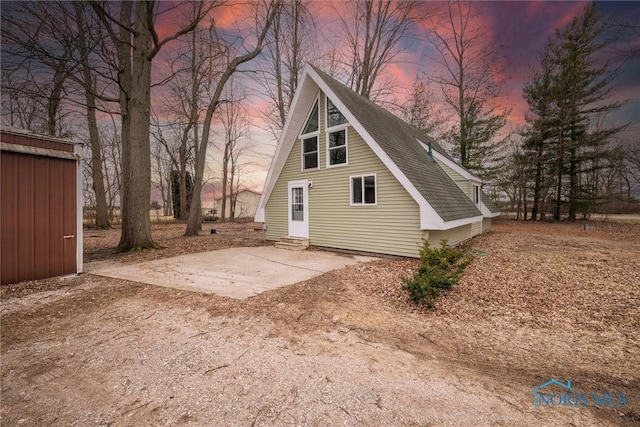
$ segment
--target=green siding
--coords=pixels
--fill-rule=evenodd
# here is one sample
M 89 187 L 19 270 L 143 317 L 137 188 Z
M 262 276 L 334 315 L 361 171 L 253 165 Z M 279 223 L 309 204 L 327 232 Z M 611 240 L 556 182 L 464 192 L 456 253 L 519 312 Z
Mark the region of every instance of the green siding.
M 418 205 L 353 128 L 348 127 L 348 166 L 326 168 L 325 100 L 320 98 L 320 171 L 301 172 L 301 146 L 299 139 L 294 145 L 266 205 L 265 216 L 267 227 L 265 234 L 266 240 L 277 240 L 288 235 L 288 211 L 287 184 L 291 181 L 307 179 L 313 181 L 313 188 L 309 188 L 309 236 L 310 244 L 317 246 L 414 257 L 418 256 L 422 238 Z M 350 206 L 350 176 L 376 174 L 377 184 L 377 206 Z
M 483 221 L 477 221 L 479 222 L 472 223 L 471 226 L 471 235 L 474 236 L 481 234 L 482 232 Z
M 447 238 L 447 244 L 451 246 L 457 245 L 471 238 L 471 224 L 467 224 L 462 226 L 457 227 L 447 230 L 433 230 L 428 232 L 428 238 L 430 245 L 435 246 L 439 248 L 440 242 L 443 238 Z
M 471 182 L 447 165 L 441 161 L 436 159 L 436 161 L 438 164 L 445 172 L 458 186 L 472 201 L 473 196 L 472 191 L 472 186 Z

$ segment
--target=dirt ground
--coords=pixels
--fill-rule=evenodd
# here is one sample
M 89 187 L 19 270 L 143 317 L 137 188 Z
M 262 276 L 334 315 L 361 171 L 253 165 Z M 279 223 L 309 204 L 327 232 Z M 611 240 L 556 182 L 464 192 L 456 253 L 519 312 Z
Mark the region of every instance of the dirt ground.
M 640 425 L 640 236 L 640 225 L 591 222 L 585 231 L 582 223 L 542 224 L 502 221 L 489 233 L 474 239 L 467 245 L 477 256 L 458 286 L 441 297 L 436 310 L 427 312 L 410 305 L 401 284 L 417 265 L 417 260 L 389 259 L 347 267 L 292 286 L 268 292 L 243 301 L 82 274 L 72 279 L 53 279 L 1 287 L 1 384 L 0 423 L 4 425 L 570 425 Z M 182 239 L 180 225 L 154 225 L 154 238 L 166 249 L 130 254 L 114 254 L 110 248 L 117 244 L 118 230 L 85 232 L 85 258 L 91 262 L 129 263 L 192 252 L 264 243 L 254 224 L 216 225 L 217 233 Z M 532 388 L 553 378 L 572 382 L 576 390 L 587 393 L 626 393 L 628 405 L 619 407 L 534 407 Z

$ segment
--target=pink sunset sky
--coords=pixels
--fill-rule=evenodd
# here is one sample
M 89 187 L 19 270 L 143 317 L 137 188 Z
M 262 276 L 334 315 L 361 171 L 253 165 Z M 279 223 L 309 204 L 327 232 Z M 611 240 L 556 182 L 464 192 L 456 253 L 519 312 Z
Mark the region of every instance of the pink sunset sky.
M 556 28 L 564 27 L 575 16 L 582 12 L 588 2 L 566 2 L 516 1 L 510 2 L 477 2 L 473 5 L 481 10 L 482 16 L 474 23 L 486 36 L 486 41 L 499 47 L 503 63 L 496 66 L 503 70 L 500 76 L 504 81 L 504 94 L 492 102 L 501 108 L 512 109 L 505 132 L 515 131 L 525 123 L 526 103 L 522 96 L 522 88 L 530 79 L 537 62 L 537 52 L 541 51 L 553 35 Z M 402 41 L 402 51 L 395 61 L 387 67 L 382 78 L 392 80 L 399 88 L 392 101 L 402 102 L 406 97 L 416 75 L 429 74 L 437 65 L 433 59 L 435 52 L 427 40 L 430 26 L 434 24 L 427 19 L 420 19 L 410 29 L 410 35 Z M 249 89 L 250 99 L 247 105 L 252 123 L 250 142 L 257 153 L 246 172 L 245 185 L 256 190 L 261 190 L 276 143 L 274 136 L 266 131 L 260 112 L 269 109 L 268 101 L 260 96 L 260 84 L 248 77 L 244 81 Z M 640 86 L 638 78 L 640 74 L 640 58 L 627 58 L 620 70 L 611 95 L 612 100 L 627 100 L 626 104 L 608 119 L 613 123 L 632 123 L 622 137 L 630 138 L 640 134 Z M 317 27 L 316 38 L 319 52 L 324 51 L 328 45 L 340 46 L 339 2 L 312 1 L 309 6 Z M 243 3 L 218 9 L 214 13 L 217 24 L 230 29 L 251 25 L 251 21 L 247 19 L 247 5 Z M 640 17 L 640 2 L 603 2 L 598 5 L 605 14 L 614 13 L 618 21 L 634 24 L 633 17 Z M 420 2 L 417 13 L 421 18 L 429 15 L 446 4 L 439 2 Z M 615 47 L 620 48 L 638 47 L 640 41 L 627 35 Z M 213 149 L 211 159 L 213 170 L 218 162 L 219 155 Z M 214 193 L 210 187 L 205 193 Z
M 484 35 L 486 43 L 497 45 L 502 58 L 495 68 L 500 69 L 503 82 L 503 94 L 491 103 L 501 108 L 511 110 L 504 133 L 515 132 L 523 125 L 527 106 L 522 96 L 522 87 L 530 80 L 537 63 L 537 54 L 553 36 L 556 29 L 564 26 L 590 3 L 583 1 L 478 1 L 471 4 L 483 14 L 473 23 Z M 598 2 L 598 7 L 606 14 L 614 14 L 616 22 L 635 26 L 635 32 L 629 31 L 605 54 L 614 59 L 613 64 L 619 68 L 612 90 L 610 100 L 627 101 L 622 107 L 607 118 L 612 125 L 630 124 L 621 136 L 621 140 L 637 139 L 640 134 L 640 56 L 640 43 L 637 20 L 640 15 L 640 2 L 612 2 Z M 432 74 L 437 70 L 436 52 L 428 41 L 435 14 L 447 4 L 442 2 L 420 1 L 408 33 L 401 43 L 402 51 L 384 71 L 380 79 L 393 81 L 397 87 L 392 99 L 384 99 L 389 103 L 402 103 L 406 98 L 416 75 L 421 76 Z M 245 142 L 248 148 L 241 185 L 260 191 L 278 141 L 268 129 L 262 114 L 271 108 L 255 73 L 239 73 L 238 80 L 247 90 L 246 106 L 251 130 Z M 324 1 L 312 0 L 307 4 L 316 26 L 314 37 L 314 53 L 319 57 L 333 47 L 340 48 L 344 43 L 341 33 L 340 16 L 345 14 L 344 1 Z M 249 47 L 255 35 L 255 23 L 251 14 L 257 3 L 252 0 L 230 0 L 213 10 L 210 16 L 215 22 L 216 28 L 228 35 L 242 33 Z M 172 34 L 188 12 L 188 8 L 177 7 L 171 2 L 159 2 L 157 25 L 160 38 Z M 220 149 L 212 146 L 208 151 L 208 182 L 203 191 L 204 206 L 212 204 L 213 189 L 210 184 L 220 177 Z M 153 74 L 156 83 L 166 76 L 168 58 L 180 45 L 176 42 L 170 42 L 153 61 Z M 152 90 L 152 103 L 156 114 L 162 115 L 162 111 L 156 111 L 165 89 L 156 85 Z M 262 56 L 241 68 L 245 71 L 255 70 L 266 65 Z M 624 60 L 611 52 L 635 48 L 635 56 L 628 55 Z M 215 131 L 210 140 L 215 143 L 223 134 Z M 10 13 L 11 9 L 7 1 L 3 6 L 3 13 Z M 313 61 L 322 68 L 322 59 Z M 439 88 L 433 85 L 432 89 L 437 93 Z M 171 117 L 162 117 L 170 122 Z

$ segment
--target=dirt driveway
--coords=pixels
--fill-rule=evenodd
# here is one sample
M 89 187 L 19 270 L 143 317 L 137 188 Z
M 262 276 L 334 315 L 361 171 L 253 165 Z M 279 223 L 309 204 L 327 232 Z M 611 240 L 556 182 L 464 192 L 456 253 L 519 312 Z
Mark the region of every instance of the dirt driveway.
M 29 283 L 2 289 L 2 399 L 0 411 L 2 425 L 566 425 L 636 425 L 640 420 L 640 377 L 636 367 L 640 365 L 640 270 L 638 266 L 640 227 L 594 224 L 587 235 L 570 225 L 504 224 L 471 244 L 485 255 L 476 259 L 458 287 L 444 296 L 435 312 L 424 313 L 407 304 L 400 282 L 416 265 L 415 260 L 386 260 L 346 267 L 289 287 L 239 300 L 88 275 L 69 280 Z M 532 388 L 552 378 L 571 381 L 582 392 L 614 391 L 628 395 L 627 406 L 605 409 L 593 407 L 533 407 Z M 236 235 L 232 229 L 226 236 L 203 237 L 189 245 L 232 247 Z M 240 230 L 244 242 L 260 243 L 260 236 Z M 124 263 L 157 254 L 115 258 Z M 162 242 L 172 254 L 170 232 Z M 98 244 L 92 250 L 108 258 Z

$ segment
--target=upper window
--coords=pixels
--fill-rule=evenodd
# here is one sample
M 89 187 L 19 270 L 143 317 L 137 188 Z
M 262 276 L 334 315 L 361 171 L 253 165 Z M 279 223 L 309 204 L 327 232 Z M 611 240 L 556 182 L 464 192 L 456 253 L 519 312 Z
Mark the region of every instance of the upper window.
M 344 116 L 328 97 L 326 97 L 326 104 L 327 150 L 327 167 L 339 166 L 347 164 L 347 128 L 348 124 L 347 120 Z
M 333 166 L 345 164 L 347 163 L 347 143 L 346 139 L 347 129 L 342 129 L 340 130 L 328 133 L 327 140 L 328 138 L 327 146 L 329 166 Z
M 307 134 L 319 131 L 318 105 L 318 101 L 316 100 L 314 107 L 304 129 L 302 135 Z
M 305 170 L 318 168 L 319 161 L 318 160 L 319 151 L 318 150 L 318 136 L 311 136 L 313 137 L 306 138 L 302 140 L 303 152 L 303 169 Z
M 330 101 L 327 96 L 327 128 L 332 128 L 332 127 L 347 123 L 346 119 L 334 104 Z
M 369 175 L 367 176 L 359 176 L 351 177 L 351 205 L 375 205 L 377 197 L 376 179 L 376 175 Z
M 480 201 L 480 186 L 474 184 L 473 187 L 473 202 L 477 205 L 479 205 Z
M 319 168 L 319 121 L 318 100 L 316 100 L 313 108 L 301 135 L 302 169 L 305 170 L 313 170 Z

